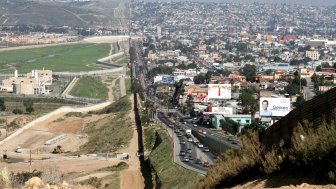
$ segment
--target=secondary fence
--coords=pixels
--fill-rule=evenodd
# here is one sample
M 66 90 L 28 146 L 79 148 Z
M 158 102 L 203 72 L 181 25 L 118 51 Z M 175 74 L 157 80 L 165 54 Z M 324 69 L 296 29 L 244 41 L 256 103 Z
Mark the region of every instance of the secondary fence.
M 334 88 L 306 102 L 292 111 L 284 117 L 275 123 L 262 133 L 261 133 L 259 138 L 262 144 L 268 149 L 273 146 L 280 143 L 281 140 L 288 144 L 291 136 L 295 127 L 297 127 L 298 123 L 302 124 L 305 119 L 315 128 L 319 127 L 325 120 L 329 125 L 332 120 L 336 118 L 336 114 L 335 110 L 336 104 L 336 88 Z

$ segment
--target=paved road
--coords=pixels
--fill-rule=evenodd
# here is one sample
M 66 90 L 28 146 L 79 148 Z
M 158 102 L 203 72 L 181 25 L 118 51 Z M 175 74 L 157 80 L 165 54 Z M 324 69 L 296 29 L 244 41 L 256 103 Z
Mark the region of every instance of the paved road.
M 210 152 L 204 152 L 199 148 L 192 142 L 188 142 L 185 134 L 185 130 L 179 132 L 183 135 L 179 137 L 178 136 L 176 132 L 175 134 L 175 129 L 178 128 L 182 128 L 176 124 L 174 123 L 162 114 L 158 118 L 162 124 L 161 126 L 165 128 L 168 132 L 171 137 L 172 137 L 174 146 L 174 162 L 186 168 L 187 169 L 197 172 L 203 175 L 207 173 L 207 168 L 195 163 L 196 159 L 200 159 L 202 162 L 208 162 L 212 165 L 215 161 L 211 158 L 215 156 Z M 190 157 L 190 155 L 193 159 L 187 162 L 183 161 L 184 156 Z M 180 154 L 181 150 L 186 152 L 186 155 L 182 156 Z M 182 140 L 186 141 L 186 143 L 184 144 L 180 144 Z M 191 153 L 187 153 L 187 149 L 191 149 Z

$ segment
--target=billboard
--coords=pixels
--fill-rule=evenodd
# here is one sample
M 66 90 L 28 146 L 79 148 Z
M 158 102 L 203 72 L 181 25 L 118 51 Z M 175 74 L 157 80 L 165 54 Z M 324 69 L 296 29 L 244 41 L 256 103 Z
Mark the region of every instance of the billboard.
M 168 84 L 174 84 L 174 76 L 166 75 L 162 75 L 162 78 L 161 83 Z
M 212 107 L 212 114 L 219 114 L 228 115 L 232 115 L 233 113 L 233 108 L 229 107 Z
M 260 98 L 260 116 L 263 117 L 272 117 L 270 116 L 280 117 L 284 116 L 290 112 L 290 98 Z
M 208 84 L 208 99 L 231 99 L 231 84 Z

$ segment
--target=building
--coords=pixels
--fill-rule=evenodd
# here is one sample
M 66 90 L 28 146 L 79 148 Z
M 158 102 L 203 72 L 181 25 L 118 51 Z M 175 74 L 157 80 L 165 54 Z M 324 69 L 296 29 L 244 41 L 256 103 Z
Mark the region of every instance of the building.
M 214 114 L 212 118 L 212 126 L 218 129 L 219 127 L 220 129 L 220 121 L 221 119 L 225 120 L 225 118 L 228 118 L 240 124 L 240 126 L 241 126 L 239 130 L 241 130 L 241 128 L 252 123 L 252 117 L 251 115 L 241 114 L 225 115 L 216 115 Z
M 319 60 L 320 56 L 320 53 L 317 51 L 306 51 L 306 52 L 305 56 L 313 60 Z
M 15 70 L 14 75 L 14 77 L 11 77 L 2 81 L 2 83 L 0 86 L 0 91 L 13 92 L 11 93 L 20 94 L 30 95 L 39 94 L 49 94 L 49 90 L 45 87 L 52 84 L 52 71 L 50 70 L 32 70 L 32 72 L 26 74 L 26 77 L 20 77 L 18 76 L 18 72 L 19 71 Z

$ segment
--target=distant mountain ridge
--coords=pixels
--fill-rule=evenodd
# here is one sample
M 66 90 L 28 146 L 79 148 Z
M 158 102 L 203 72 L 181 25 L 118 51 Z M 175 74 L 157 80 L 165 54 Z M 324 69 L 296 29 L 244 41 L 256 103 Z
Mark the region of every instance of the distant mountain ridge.
M 336 6 L 336 1 L 334 0 L 173 0 L 174 1 L 189 1 L 208 2 L 215 2 L 230 3 L 228 2 L 237 3 L 251 3 L 255 2 L 260 3 L 267 3 L 286 4 L 295 4 L 306 5 L 325 6 Z M 147 1 L 151 1 L 168 2 L 172 0 L 169 0 L 144 0 Z
M 32 1 L 16 0 L 2 0 L 0 3 L 0 8 L 1 12 L 0 19 L 0 25 L 22 25 L 20 24 L 34 25 L 40 24 L 41 25 L 64 26 L 76 26 L 80 27 L 89 26 L 107 26 L 112 25 L 115 23 L 113 15 L 109 14 L 105 12 L 99 12 L 92 8 L 70 6 L 66 4 L 57 3 L 53 2 L 44 3 Z

